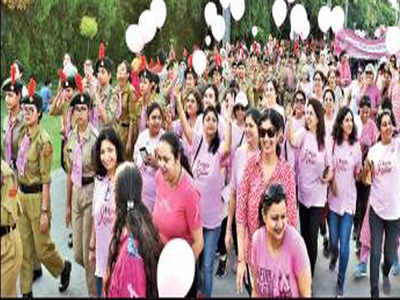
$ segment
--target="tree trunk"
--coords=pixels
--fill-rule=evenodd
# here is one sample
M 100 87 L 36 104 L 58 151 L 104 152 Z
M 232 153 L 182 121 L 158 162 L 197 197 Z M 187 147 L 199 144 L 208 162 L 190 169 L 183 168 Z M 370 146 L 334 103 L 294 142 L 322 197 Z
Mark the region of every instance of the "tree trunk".
M 87 46 L 88 44 L 87 48 L 87 52 L 86 59 L 89 58 L 89 49 L 90 43 L 89 45 L 90 41 L 88 38 L 88 41 Z

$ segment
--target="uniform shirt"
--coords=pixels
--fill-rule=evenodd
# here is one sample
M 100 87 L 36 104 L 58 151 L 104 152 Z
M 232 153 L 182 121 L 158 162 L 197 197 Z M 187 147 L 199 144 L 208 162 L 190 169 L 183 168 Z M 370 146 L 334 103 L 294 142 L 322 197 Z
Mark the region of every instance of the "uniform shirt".
M 92 155 L 92 150 L 95 143 L 97 139 L 98 133 L 96 129 L 89 123 L 86 129 L 83 137 L 85 141 L 84 142 L 82 148 L 82 164 L 83 162 L 82 171 L 82 177 L 93 177 L 95 174 L 95 170 L 91 159 Z M 75 158 L 74 155 L 75 148 L 79 146 L 79 140 L 78 127 L 76 127 L 71 133 L 68 139 L 68 142 L 65 147 L 65 153 L 64 158 L 66 167 L 68 171 L 72 168 L 73 162 Z
M 75 122 L 75 118 L 72 113 L 72 108 L 69 106 L 72 100 L 75 95 L 74 95 L 71 100 L 71 101 L 67 100 L 64 100 L 58 109 L 54 108 L 51 108 L 50 111 L 51 111 L 50 115 L 55 116 L 62 116 L 62 126 L 61 130 L 63 133 L 63 138 L 67 138 L 70 132 L 74 126 L 76 121 Z M 54 100 L 52 104 L 56 105 Z
M 30 134 L 30 143 L 29 147 L 27 151 L 27 161 L 25 167 L 25 171 L 22 176 L 18 175 L 18 183 L 30 186 L 30 185 L 41 184 L 46 184 L 50 183 L 51 179 L 51 169 L 53 148 L 49 134 L 45 130 L 41 129 L 39 123 L 32 131 Z M 19 139 L 18 145 L 21 146 L 23 138 L 23 136 Z
M 17 115 L 16 120 L 15 118 L 15 123 L 14 127 L 12 131 L 12 146 L 11 157 L 14 164 L 15 164 L 17 158 L 18 150 L 18 143 L 19 139 L 22 139 L 25 133 L 23 114 L 21 110 Z M 9 115 L 7 115 L 4 120 L 1 138 L 2 136 L 1 149 L 1 158 L 5 159 L 6 151 L 7 147 L 6 134 L 9 127 L 10 126 L 9 121 Z M 13 166 L 9 166 L 13 168 L 15 167 Z
M 117 106 L 117 102 L 113 101 L 112 94 L 112 89 L 111 85 L 107 85 L 104 89 L 99 88 L 97 91 L 97 95 L 104 107 L 108 118 L 108 123 L 104 123 L 98 114 L 96 107 L 96 102 L 93 111 L 93 113 L 97 115 L 98 116 L 91 119 L 92 123 L 94 127 L 100 131 L 100 130 L 113 122 L 116 114 Z
M 9 165 L 5 161 L 1 160 L 1 200 L 0 204 L 1 210 L 1 217 L 0 221 L 2 226 L 10 225 L 14 225 L 18 221 L 18 217 L 22 214 L 22 209 L 20 205 L 19 201 L 17 197 L 17 184 L 15 175 L 13 171 Z

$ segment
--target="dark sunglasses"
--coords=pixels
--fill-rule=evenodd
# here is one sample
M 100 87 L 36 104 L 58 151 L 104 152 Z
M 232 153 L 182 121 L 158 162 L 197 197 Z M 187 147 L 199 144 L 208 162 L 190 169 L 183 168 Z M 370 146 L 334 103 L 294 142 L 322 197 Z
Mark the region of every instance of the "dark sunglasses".
M 304 98 L 302 97 L 296 97 L 295 100 L 295 102 L 299 102 L 304 103 L 306 102 Z
M 276 134 L 276 130 L 275 129 L 271 127 L 271 128 L 266 129 L 262 128 L 259 128 L 259 134 L 260 138 L 265 138 L 266 134 L 269 138 L 273 138 Z

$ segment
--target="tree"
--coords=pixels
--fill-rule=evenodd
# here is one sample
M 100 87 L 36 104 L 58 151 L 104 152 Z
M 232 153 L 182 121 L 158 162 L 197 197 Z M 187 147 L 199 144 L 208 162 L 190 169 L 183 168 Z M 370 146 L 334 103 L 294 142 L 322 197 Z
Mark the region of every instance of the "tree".
M 80 31 L 81 35 L 87 38 L 88 40 L 87 54 L 86 57 L 90 56 L 89 55 L 89 46 L 90 40 L 92 40 L 97 33 L 98 29 L 98 25 L 95 18 L 94 17 L 84 16 L 81 21 L 80 27 Z

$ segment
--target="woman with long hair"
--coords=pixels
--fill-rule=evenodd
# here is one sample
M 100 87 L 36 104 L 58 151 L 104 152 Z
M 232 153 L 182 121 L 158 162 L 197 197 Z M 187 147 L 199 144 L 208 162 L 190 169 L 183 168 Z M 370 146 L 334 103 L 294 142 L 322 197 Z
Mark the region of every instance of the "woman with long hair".
M 252 273 L 254 280 L 254 288 L 252 293 L 252 297 L 266 297 L 270 298 L 275 297 L 280 298 L 311 297 L 311 287 L 312 281 L 310 265 L 305 244 L 303 239 L 297 231 L 295 227 L 288 223 L 288 213 L 286 192 L 283 186 L 278 184 L 273 184 L 266 189 L 262 196 L 259 209 L 260 228 L 256 230 L 252 237 L 251 258 Z
M 248 288 L 249 293 L 254 285 L 252 277 L 248 278 L 250 274 L 249 270 L 251 247 L 251 238 L 256 230 L 259 228 L 258 211 L 262 193 L 264 192 L 265 188 L 275 183 L 283 185 L 287 195 L 288 215 L 289 223 L 296 227 L 297 225 L 297 206 L 295 192 L 295 179 L 293 170 L 285 160 L 280 159 L 280 152 L 281 150 L 279 142 L 283 135 L 284 120 L 279 113 L 273 109 L 267 109 L 263 114 L 258 124 L 258 131 L 260 151 L 249 158 L 243 172 L 242 178 L 239 184 L 236 216 L 238 240 L 238 267 L 236 281 L 237 290 L 241 293 L 243 289 L 243 279 L 246 278 L 247 284 L 252 286 Z
M 264 90 L 263 97 L 261 103 L 261 111 L 263 111 L 267 109 L 273 109 L 277 111 L 277 112 L 281 114 L 282 118 L 284 118 L 284 112 L 285 114 L 284 108 L 280 105 L 278 103 L 279 91 L 277 82 L 273 79 L 269 79 L 265 82 L 264 86 Z
M 162 244 L 157 230 L 152 221 L 151 215 L 141 199 L 142 193 L 142 180 L 140 172 L 134 164 L 126 161 L 117 168 L 115 178 L 115 196 L 116 214 L 112 237 L 110 242 L 107 269 L 107 274 L 104 286 L 104 295 L 107 297 L 120 297 L 124 298 L 141 297 L 157 298 L 158 294 L 156 278 L 157 278 L 157 264 L 162 248 Z
M 89 262 L 95 266 L 96 292 L 96 296 L 101 296 L 103 287 L 103 278 L 105 277 L 109 250 L 109 245 L 112 235 L 112 230 L 116 214 L 115 209 L 114 192 L 115 172 L 117 168 L 124 160 L 124 148 L 120 139 L 112 127 L 105 127 L 100 133 L 93 148 L 93 160 L 95 167 L 96 174 L 94 186 L 92 208 L 92 216 L 93 216 L 91 236 L 89 246 Z
M 153 221 L 159 231 L 162 243 L 166 244 L 170 240 L 174 238 L 184 238 L 192 248 L 196 261 L 197 261 L 204 245 L 202 223 L 202 211 L 200 202 L 201 196 L 193 180 L 190 165 L 178 136 L 171 132 L 166 132 L 161 136 L 160 141 L 157 147 L 157 157 L 159 168 L 155 175 L 156 189 L 156 200 L 153 212 Z M 197 273 L 187 297 L 197 297 Z
M 383 290 L 384 294 L 390 294 L 390 290 L 391 286 L 389 277 L 389 273 L 396 256 L 397 245 L 400 228 L 400 203 L 397 198 L 400 193 L 400 140 L 399 136 L 394 134 L 394 128 L 396 128 L 396 122 L 392 111 L 388 109 L 384 109 L 378 114 L 377 121 L 377 126 L 380 133 L 380 137 L 377 143 L 369 151 L 364 166 L 366 172 L 370 174 L 371 180 L 369 222 L 371 244 L 370 267 L 370 276 L 371 296 L 375 298 L 379 297 L 379 277 L 383 236 L 385 236 L 384 249 L 384 262 L 382 267 L 383 281 Z
M 201 193 L 201 207 L 203 215 L 203 227 L 204 243 L 203 258 L 201 263 L 201 267 L 204 272 L 204 283 L 201 288 L 202 292 L 208 297 L 212 296 L 213 269 L 216 249 L 221 229 L 222 215 L 223 211 L 222 192 L 225 182 L 225 171 L 229 160 L 232 138 L 231 122 L 232 106 L 227 110 L 224 116 L 225 120 L 225 139 L 222 141 L 218 132 L 218 125 L 220 121 L 217 110 L 211 105 L 207 106 L 203 115 L 203 123 L 201 131 L 194 131 L 189 125 L 188 121 L 184 112 L 180 97 L 178 96 L 177 106 L 178 110 L 178 114 L 182 124 L 184 132 L 189 144 L 191 156 L 191 162 L 194 182 Z
M 338 115 L 336 119 L 332 135 L 333 139 L 332 153 L 333 169 L 334 174 L 328 194 L 329 216 L 329 229 L 331 258 L 329 268 L 332 272 L 335 269 L 338 256 L 339 256 L 339 267 L 337 281 L 337 296 L 343 296 L 344 290 L 345 275 L 349 258 L 351 230 L 356 209 L 356 200 L 357 196 L 356 181 L 361 170 L 362 166 L 362 156 L 360 144 L 357 140 L 357 129 L 352 111 L 348 107 L 344 107 L 339 110 Z
M 306 114 L 306 125 L 305 130 L 300 130 L 294 133 L 292 114 L 290 108 L 287 114 L 288 122 L 288 138 L 290 143 L 295 147 L 299 149 L 298 164 L 298 193 L 300 221 L 301 233 L 305 241 L 311 265 L 312 274 L 313 274 L 318 252 L 318 231 L 322 213 L 327 199 L 327 191 L 328 183 L 331 179 L 333 175 L 332 170 L 330 139 L 326 139 L 325 130 L 325 126 L 322 103 L 319 100 L 311 98 L 308 103 Z
M 339 78 L 339 72 L 335 70 L 330 70 L 327 75 L 327 84 L 326 89 L 331 89 L 334 93 L 334 99 L 336 100 L 334 103 L 334 112 L 335 116 L 337 114 L 339 109 L 344 105 L 344 95 L 343 90 L 337 83 L 337 78 Z

